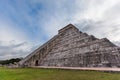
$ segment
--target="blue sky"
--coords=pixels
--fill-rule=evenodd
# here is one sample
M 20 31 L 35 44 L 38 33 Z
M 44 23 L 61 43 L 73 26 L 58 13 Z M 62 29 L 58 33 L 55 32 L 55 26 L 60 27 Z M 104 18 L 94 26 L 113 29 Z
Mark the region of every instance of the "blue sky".
M 107 37 L 109 39 L 113 42 L 118 45 L 120 45 L 120 18 L 120 0 L 0 0 L 0 59 L 7 59 L 15 57 L 24 57 L 27 55 L 37 47 L 41 45 L 48 40 L 53 36 L 56 35 L 58 30 L 63 27 L 70 23 L 71 23 L 77 26 L 81 31 L 94 35 L 99 38 Z

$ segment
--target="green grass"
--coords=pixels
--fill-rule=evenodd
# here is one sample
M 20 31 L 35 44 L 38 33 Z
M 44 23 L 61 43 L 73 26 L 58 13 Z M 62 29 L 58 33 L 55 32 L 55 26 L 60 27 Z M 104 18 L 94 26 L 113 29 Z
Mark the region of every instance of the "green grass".
M 0 68 L 0 80 L 120 80 L 120 73 L 107 73 L 95 71 L 87 71 L 73 70 L 69 70 L 53 69 L 40 69 L 28 68 L 16 69 Z

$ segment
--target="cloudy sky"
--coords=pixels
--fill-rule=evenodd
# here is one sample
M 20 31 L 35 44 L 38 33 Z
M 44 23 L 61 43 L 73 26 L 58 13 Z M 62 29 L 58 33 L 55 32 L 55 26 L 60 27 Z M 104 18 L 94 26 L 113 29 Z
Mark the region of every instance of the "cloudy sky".
M 120 0 L 0 0 L 0 60 L 3 59 L 9 59 L 15 57 L 24 57 L 27 55 L 36 48 L 41 45 L 48 40 L 57 33 L 58 30 L 63 27 L 70 23 L 74 24 L 77 27 L 82 31 L 94 35 L 99 38 L 107 37 L 107 38 L 118 45 L 120 45 Z

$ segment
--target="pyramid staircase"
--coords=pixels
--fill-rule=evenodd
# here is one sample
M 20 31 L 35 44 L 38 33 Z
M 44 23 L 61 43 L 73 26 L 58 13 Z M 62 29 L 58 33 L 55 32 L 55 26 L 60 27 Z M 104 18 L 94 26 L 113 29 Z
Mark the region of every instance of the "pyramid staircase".
M 59 30 L 57 35 L 55 36 L 50 40 L 44 44 L 32 53 L 26 57 L 26 58 L 22 60 L 20 64 L 26 66 L 50 66 L 65 67 L 119 67 L 120 65 L 120 48 L 115 45 L 106 38 L 99 39 L 93 36 L 94 35 L 89 35 L 80 31 L 74 25 L 70 24 L 65 27 Z M 36 65 L 36 60 L 39 63 Z

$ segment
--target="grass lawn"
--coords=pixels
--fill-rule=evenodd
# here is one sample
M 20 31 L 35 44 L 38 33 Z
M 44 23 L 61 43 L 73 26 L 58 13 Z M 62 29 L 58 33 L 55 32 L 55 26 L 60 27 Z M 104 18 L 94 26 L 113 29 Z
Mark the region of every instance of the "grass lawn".
M 52 69 L 42 69 L 26 68 L 18 69 L 14 69 L 0 68 L 0 80 L 120 80 L 120 73 L 108 73 L 93 71 L 88 71 L 72 70 L 68 70 Z

